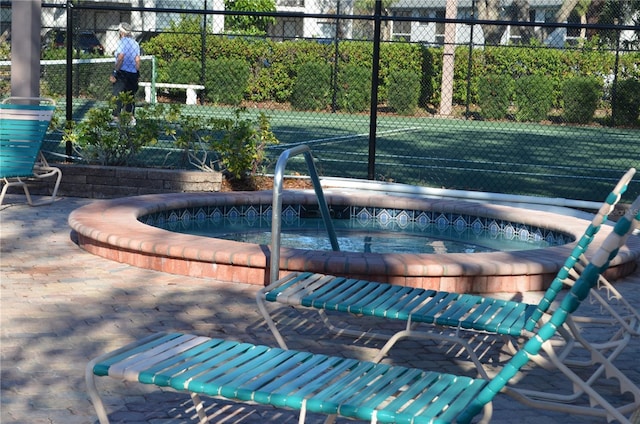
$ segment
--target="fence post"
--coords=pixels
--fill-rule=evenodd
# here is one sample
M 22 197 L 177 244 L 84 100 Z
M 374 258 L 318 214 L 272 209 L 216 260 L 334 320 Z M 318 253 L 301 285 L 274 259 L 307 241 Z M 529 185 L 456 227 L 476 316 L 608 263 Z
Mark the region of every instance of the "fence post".
M 67 0 L 66 5 L 66 35 L 67 33 L 66 42 L 66 108 L 65 113 L 67 122 L 71 122 L 73 118 L 73 89 L 72 91 L 73 74 L 72 70 L 73 66 L 73 5 L 72 0 Z M 67 140 L 65 144 L 65 152 L 67 157 L 71 157 L 73 153 L 72 140 Z
M 337 109 L 337 90 L 338 84 L 337 80 L 338 76 L 339 56 L 339 41 L 341 34 L 339 33 L 340 25 L 340 19 L 339 17 L 341 12 L 340 7 L 340 0 L 337 0 L 337 9 L 336 13 L 338 17 L 336 19 L 336 24 L 334 36 L 335 47 L 334 52 L 334 63 L 332 75 L 332 113 L 335 113 Z
M 379 73 L 380 48 L 381 34 L 381 24 L 382 4 L 381 0 L 376 0 L 374 15 L 374 37 L 373 52 L 372 75 L 371 101 L 370 108 L 370 124 L 369 141 L 368 164 L 368 174 L 367 178 L 370 180 L 375 180 L 375 166 L 376 144 L 377 112 L 378 95 Z
M 200 93 L 200 100 L 201 104 L 204 104 L 204 92 L 206 89 L 205 78 L 206 76 L 206 46 L 207 24 L 207 19 L 208 15 L 207 10 L 207 0 L 204 0 L 203 21 L 202 25 L 201 44 L 201 78 L 200 84 L 205 86 L 205 90 Z

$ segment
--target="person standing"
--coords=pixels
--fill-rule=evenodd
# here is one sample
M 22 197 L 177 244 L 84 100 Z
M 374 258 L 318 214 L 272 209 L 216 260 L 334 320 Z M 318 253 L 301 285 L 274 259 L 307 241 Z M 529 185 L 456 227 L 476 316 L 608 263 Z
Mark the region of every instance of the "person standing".
M 127 92 L 134 96 L 138 89 L 140 61 L 140 49 L 139 45 L 132 37 L 131 26 L 127 23 L 120 23 L 118 27 L 119 35 L 120 39 L 115 54 L 115 64 L 113 72 L 109 78 L 112 85 L 112 93 L 117 99 L 116 107 L 113 112 L 114 120 L 118 120 L 123 107 L 123 103 L 119 98 L 120 93 Z M 132 114 L 132 124 L 135 124 L 134 111 L 134 103 L 125 105 L 124 106 L 125 111 Z

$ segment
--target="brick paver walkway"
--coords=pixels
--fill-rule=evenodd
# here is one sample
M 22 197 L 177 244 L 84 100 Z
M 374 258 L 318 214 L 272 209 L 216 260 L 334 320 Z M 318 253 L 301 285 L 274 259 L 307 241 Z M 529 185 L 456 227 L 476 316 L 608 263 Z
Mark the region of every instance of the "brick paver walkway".
M 97 421 L 85 390 L 83 372 L 89 359 L 154 331 L 182 331 L 272 345 L 276 344 L 256 310 L 254 298 L 257 287 L 208 279 L 188 278 L 141 269 L 92 256 L 75 246 L 66 220 L 70 211 L 87 203 L 87 199 L 65 198 L 52 205 L 35 208 L 22 204 L 23 196 L 9 195 L 0 209 L 1 279 L 1 391 L 0 419 L 2 423 L 60 424 L 93 423 Z M 131 424 L 171 424 L 195 422 L 188 396 L 137 386 L 126 386 L 110 381 L 98 381 L 113 421 Z M 370 359 L 379 343 L 336 338 L 325 334 L 314 315 L 284 309 L 276 311 L 294 348 Z M 469 372 L 469 362 L 447 346 L 436 346 L 427 342 L 408 341 L 396 346 L 387 361 L 451 372 Z M 296 414 L 264 407 L 255 407 L 211 400 L 205 400 L 212 423 L 297 423 Z M 494 423 L 597 423 L 603 421 L 528 408 L 501 394 L 494 403 Z M 632 380 L 640 384 L 640 372 L 637 361 L 640 344 L 635 338 L 619 359 L 619 365 Z M 640 271 L 616 285 L 635 302 L 640 305 Z M 484 360 L 503 361 L 504 357 L 495 346 L 488 345 Z M 533 376 L 532 384 L 540 388 L 549 383 L 547 378 Z M 525 293 L 524 300 L 536 301 L 540 293 Z M 288 323 L 287 318 L 294 315 L 302 320 Z M 322 418 L 313 416 L 307 422 L 320 422 Z

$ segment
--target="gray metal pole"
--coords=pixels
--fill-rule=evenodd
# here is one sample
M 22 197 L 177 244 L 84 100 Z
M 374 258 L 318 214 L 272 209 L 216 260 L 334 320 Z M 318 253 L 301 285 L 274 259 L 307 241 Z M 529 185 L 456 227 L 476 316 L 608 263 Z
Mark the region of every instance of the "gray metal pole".
M 11 95 L 15 97 L 40 97 L 39 83 L 40 79 L 40 57 L 41 5 L 41 0 L 12 0 L 12 13 L 11 33 L 12 40 L 11 53 Z

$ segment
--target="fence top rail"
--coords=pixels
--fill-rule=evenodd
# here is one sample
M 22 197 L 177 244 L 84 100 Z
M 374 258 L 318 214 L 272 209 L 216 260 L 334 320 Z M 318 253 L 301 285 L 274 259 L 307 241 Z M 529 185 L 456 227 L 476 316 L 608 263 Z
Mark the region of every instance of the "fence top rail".
M 110 57 L 108 58 L 97 58 L 75 59 L 72 60 L 72 64 L 78 64 L 101 63 L 114 63 L 114 58 Z M 67 63 L 67 59 L 58 59 L 54 60 L 40 60 L 40 65 L 63 65 Z M 0 66 L 11 66 L 12 62 L 11 60 L 7 60 L 3 61 L 0 61 Z M 139 57 L 144 60 L 152 60 L 154 57 L 151 55 L 144 55 Z

